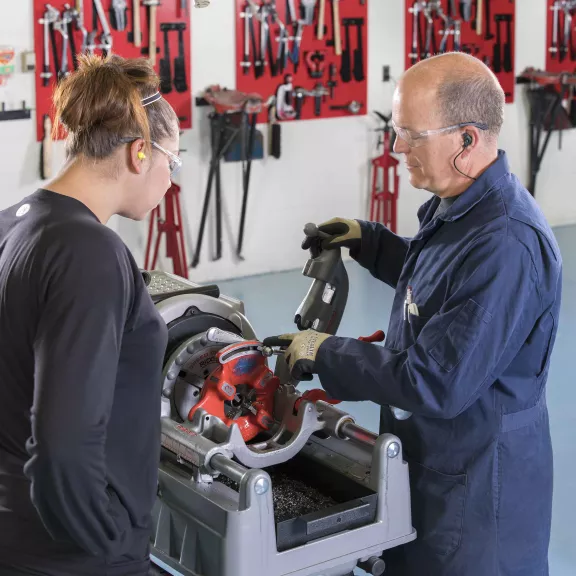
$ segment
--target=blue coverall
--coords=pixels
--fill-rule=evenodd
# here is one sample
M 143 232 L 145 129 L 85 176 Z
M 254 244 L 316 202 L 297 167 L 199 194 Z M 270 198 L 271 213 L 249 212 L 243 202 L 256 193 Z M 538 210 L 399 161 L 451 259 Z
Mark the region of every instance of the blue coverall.
M 552 451 L 545 391 L 550 358 L 557 332 L 561 294 L 562 263 L 558 245 L 537 204 L 510 170 L 504 151 L 499 151 L 497 160 L 441 215 L 434 217 L 439 200 L 436 196 L 419 208 L 420 230 L 411 240 L 397 236 L 378 223 L 362 222 L 362 247 L 353 257 L 374 276 L 396 289 L 385 346 L 379 346 L 340 336 L 326 340 L 317 352 L 316 367 L 321 384 L 332 397 L 348 401 L 373 401 L 383 406 L 380 431 L 394 433 L 402 440 L 405 460 L 409 463 L 413 521 L 418 539 L 385 555 L 390 576 L 547 576 L 553 477 Z M 405 299 L 409 285 L 420 315 L 405 314 Z M 395 406 L 413 413 L 411 419 L 396 420 L 387 406 Z

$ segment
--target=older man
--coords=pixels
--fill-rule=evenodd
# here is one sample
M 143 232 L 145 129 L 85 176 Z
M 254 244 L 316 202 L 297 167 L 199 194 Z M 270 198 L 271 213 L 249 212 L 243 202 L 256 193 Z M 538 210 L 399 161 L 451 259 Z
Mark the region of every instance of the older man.
M 396 290 L 385 347 L 310 331 L 270 338 L 267 343 L 287 345 L 287 361 L 294 378 L 309 379 L 315 372 L 331 397 L 352 401 L 370 400 L 382 404 L 381 431 L 394 433 L 401 439 L 410 469 L 414 524 L 418 532 L 417 540 L 387 555 L 389 576 L 546 576 L 552 501 L 552 454 L 545 390 L 550 358 L 557 330 L 561 292 L 561 257 L 553 234 L 534 200 L 510 171 L 505 153 L 497 145 L 506 98 L 496 78 L 482 62 L 468 55 L 452 53 L 424 60 L 407 71 L 399 83 L 393 100 L 393 122 L 397 135 L 395 151 L 404 156 L 412 186 L 430 191 L 434 196 L 419 209 L 420 230 L 411 240 L 396 235 L 378 223 L 333 218 L 320 228 L 330 234 L 323 247 L 349 247 L 352 256 L 373 275 Z

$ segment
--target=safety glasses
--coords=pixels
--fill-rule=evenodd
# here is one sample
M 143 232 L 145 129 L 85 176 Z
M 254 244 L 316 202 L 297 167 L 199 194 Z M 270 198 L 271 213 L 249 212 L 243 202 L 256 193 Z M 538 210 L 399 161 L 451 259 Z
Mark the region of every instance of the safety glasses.
M 182 166 L 182 162 L 181 158 L 157 144 L 156 142 L 152 141 L 152 146 L 167 156 L 169 160 L 170 176 L 174 176 L 179 171 Z
M 180 157 L 165 149 L 158 144 L 154 141 L 151 141 L 151 145 L 159 151 L 168 157 L 169 162 L 170 176 L 171 177 L 178 173 L 182 166 L 182 161 Z M 137 137 L 128 137 L 126 138 L 122 138 L 121 143 L 131 143 L 137 140 Z
M 404 128 L 398 127 L 392 119 L 391 124 L 397 136 L 406 142 L 410 147 L 414 148 L 422 146 L 427 142 L 429 137 L 454 131 L 462 127 L 473 126 L 481 130 L 488 130 L 488 125 L 484 123 L 472 122 L 465 122 L 442 128 L 424 131 L 422 132 L 417 132 Z

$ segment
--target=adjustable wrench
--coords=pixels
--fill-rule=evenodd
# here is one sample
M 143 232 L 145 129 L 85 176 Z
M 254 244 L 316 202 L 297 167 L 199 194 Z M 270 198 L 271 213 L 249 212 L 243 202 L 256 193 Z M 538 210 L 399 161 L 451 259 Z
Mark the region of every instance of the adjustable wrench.
M 304 15 L 302 20 L 304 25 L 313 25 L 315 8 L 317 0 L 301 0 L 301 7 L 303 11 Z
M 59 16 L 59 12 L 49 4 L 45 5 L 46 10 L 43 17 L 38 21 L 44 28 L 44 32 L 43 36 L 44 46 L 43 48 L 44 56 L 43 70 L 40 75 L 43 81 L 43 86 L 49 86 L 51 76 L 53 76 L 50 65 L 50 55 L 49 36 L 50 26 L 55 23 Z
M 112 0 L 111 7 L 111 13 L 114 17 L 115 29 L 119 31 L 124 31 L 127 26 L 126 16 L 127 4 L 126 0 Z

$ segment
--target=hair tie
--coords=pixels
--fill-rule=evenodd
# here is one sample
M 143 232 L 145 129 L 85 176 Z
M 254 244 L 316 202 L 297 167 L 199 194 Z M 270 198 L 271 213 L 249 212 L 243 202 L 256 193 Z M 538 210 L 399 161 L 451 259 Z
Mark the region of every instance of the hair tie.
M 144 107 L 145 107 L 161 99 L 162 97 L 161 93 L 157 91 L 157 93 L 142 99 L 141 102 L 143 106 Z

